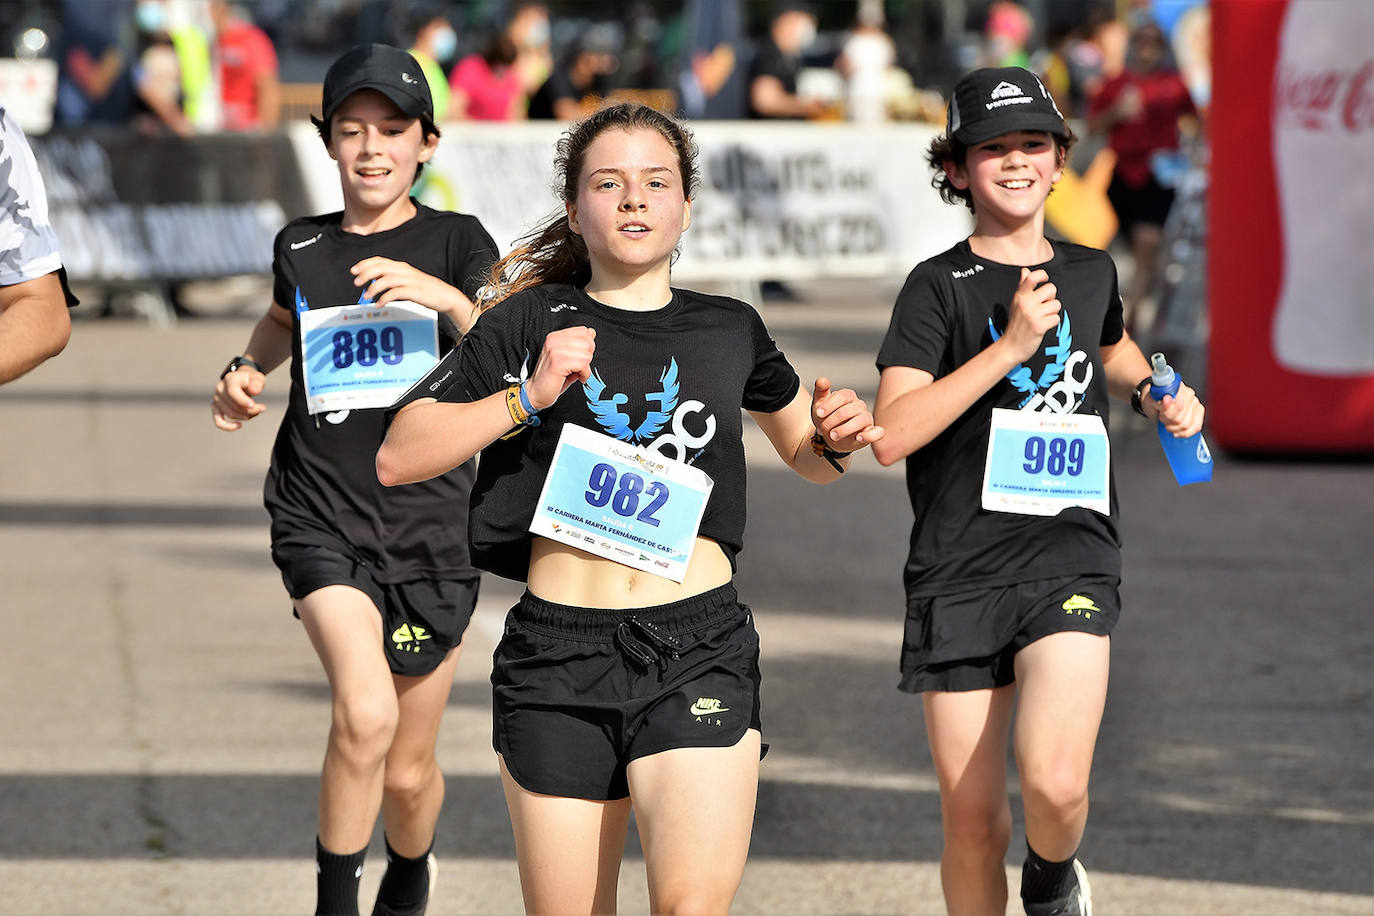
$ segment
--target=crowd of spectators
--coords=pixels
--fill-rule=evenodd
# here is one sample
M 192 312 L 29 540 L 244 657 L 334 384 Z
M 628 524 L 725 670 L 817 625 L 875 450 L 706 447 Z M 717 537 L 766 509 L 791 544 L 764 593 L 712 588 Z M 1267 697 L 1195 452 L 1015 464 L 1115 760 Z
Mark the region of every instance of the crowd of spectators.
M 261 0 L 242 7 L 228 0 L 60 0 L 60 27 L 52 52 L 58 64 L 54 125 L 132 125 L 144 132 L 270 131 L 283 121 L 281 61 L 296 64 L 300 99 L 316 78 L 312 59 L 367 40 L 408 47 L 427 75 L 439 120 L 573 120 L 608 96 L 631 94 L 691 118 L 818 119 L 871 123 L 898 118 L 943 123 L 946 91 L 959 74 L 974 66 L 1024 65 L 1037 72 L 1081 138 L 1074 165 L 1103 148 L 1116 155 L 1110 198 L 1120 222 L 1120 238 L 1143 269 L 1137 275 L 1147 282 L 1173 195 L 1163 164 L 1180 149 L 1180 126 L 1200 136 L 1210 87 L 1205 0 L 970 0 L 955 8 L 935 0 L 747 3 L 742 0 L 684 0 L 673 9 L 642 3 L 620 5 L 614 18 L 592 4 L 407 0 L 328 5 L 316 0 Z M 963 21 L 950 21 L 951 9 L 963 9 Z

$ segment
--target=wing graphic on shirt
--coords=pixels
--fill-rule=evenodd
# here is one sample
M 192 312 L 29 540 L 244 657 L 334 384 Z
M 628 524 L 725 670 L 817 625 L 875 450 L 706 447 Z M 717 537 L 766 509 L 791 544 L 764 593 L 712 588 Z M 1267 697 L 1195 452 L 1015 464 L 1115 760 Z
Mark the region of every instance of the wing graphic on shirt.
M 636 441 L 650 441 L 659 433 L 672 417 L 673 412 L 676 408 L 679 389 L 677 376 L 678 371 L 674 357 L 659 378 L 663 388 L 658 392 L 646 395 L 646 401 L 658 401 L 659 410 L 649 410 L 645 419 L 634 432 Z
M 635 435 L 630 426 L 630 418 L 620 408 L 628 402 L 628 397 L 622 393 L 615 393 L 608 399 L 602 399 L 607 387 L 595 369 L 591 376 L 583 385 L 588 406 L 596 418 L 600 426 L 609 434 L 620 440 L 629 442 L 633 441 Z

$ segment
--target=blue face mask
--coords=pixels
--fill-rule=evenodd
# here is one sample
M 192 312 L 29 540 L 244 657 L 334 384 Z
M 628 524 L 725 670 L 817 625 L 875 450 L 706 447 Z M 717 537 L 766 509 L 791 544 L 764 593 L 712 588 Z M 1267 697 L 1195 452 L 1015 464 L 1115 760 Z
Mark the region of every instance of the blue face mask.
M 440 62 L 444 62 L 452 58 L 457 48 L 457 36 L 454 30 L 446 27 L 436 32 L 433 38 L 432 49 L 433 57 Z
M 135 8 L 135 21 L 139 30 L 146 33 L 154 33 L 162 31 L 166 25 L 166 19 L 165 10 L 161 3 L 143 2 L 137 4 Z

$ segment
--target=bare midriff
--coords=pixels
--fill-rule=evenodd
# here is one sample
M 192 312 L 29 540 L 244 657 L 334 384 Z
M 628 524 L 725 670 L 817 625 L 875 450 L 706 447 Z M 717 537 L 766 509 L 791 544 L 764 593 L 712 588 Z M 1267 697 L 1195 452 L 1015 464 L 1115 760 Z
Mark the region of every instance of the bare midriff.
M 729 561 L 716 541 L 697 536 L 692 557 L 682 583 L 633 568 L 536 535 L 533 541 L 527 585 L 533 595 L 555 603 L 586 608 L 617 609 L 655 606 L 688 598 L 728 583 L 733 578 Z

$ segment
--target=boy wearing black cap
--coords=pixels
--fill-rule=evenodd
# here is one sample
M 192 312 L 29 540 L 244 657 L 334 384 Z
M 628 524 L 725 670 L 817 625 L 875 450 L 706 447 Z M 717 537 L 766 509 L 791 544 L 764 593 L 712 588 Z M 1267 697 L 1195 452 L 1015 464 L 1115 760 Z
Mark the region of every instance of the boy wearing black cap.
M 385 823 L 388 863 L 373 914 L 423 913 L 435 870 L 431 846 L 445 786 L 433 752 L 463 634 L 476 601 L 479 576 L 467 557 L 466 514 L 474 472 L 471 463 L 428 482 L 390 490 L 377 483 L 373 459 L 384 434 L 382 408 L 437 363 L 475 319 L 477 289 L 497 254 L 493 240 L 474 216 L 434 211 L 409 196 L 411 186 L 439 143 L 428 84 L 416 59 L 394 47 L 375 44 L 353 48 L 332 64 L 324 80 L 320 134 L 339 170 L 343 211 L 293 220 L 274 240 L 274 299 L 241 353 L 228 363 L 215 390 L 212 415 L 217 428 L 232 432 L 267 409 L 259 400 L 269 372 L 290 357 L 290 398 L 275 443 L 263 495 L 271 520 L 272 556 L 328 678 L 332 697 L 332 724 L 323 767 L 317 847 L 317 913 L 356 914 L 363 859 L 379 810 Z
M 1015 748 L 1029 846 L 1022 874 L 1021 897 L 1027 914 L 1091 914 L 1088 881 L 1075 855 L 1086 824 L 1090 764 L 1105 702 L 1110 634 L 1119 616 L 1120 545 L 1107 428 L 1109 394 L 1131 401 L 1138 411 L 1183 437 L 1200 430 L 1204 409 L 1190 388 L 1156 404 L 1147 393 L 1151 367 L 1124 329 L 1114 264 L 1104 252 L 1044 237 L 1044 207 L 1074 139 L 1048 92 L 1033 73 L 1015 67 L 977 70 L 959 81 L 950 104 L 946 131 L 927 151 L 936 187 L 946 202 L 962 201 L 975 214 L 972 236 L 914 268 L 899 296 L 877 362 L 881 375 L 874 417 L 888 432 L 873 450 L 884 466 L 903 459 L 915 518 L 904 576 L 908 603 L 900 689 L 922 694 L 927 734 L 941 789 L 944 847 L 940 874 L 950 913 L 1005 912 L 1007 893 L 1004 862 L 1012 828 L 1005 762 L 1015 706 Z

